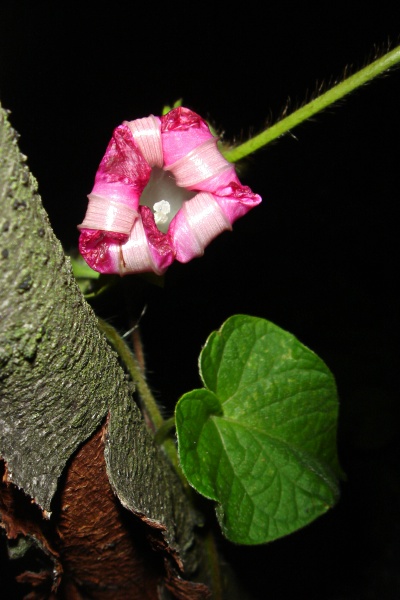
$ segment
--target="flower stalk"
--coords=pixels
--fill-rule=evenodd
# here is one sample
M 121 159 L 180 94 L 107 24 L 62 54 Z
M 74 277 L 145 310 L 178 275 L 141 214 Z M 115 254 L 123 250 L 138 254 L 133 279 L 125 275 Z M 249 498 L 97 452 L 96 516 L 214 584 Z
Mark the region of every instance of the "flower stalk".
M 336 85 L 330 89 L 281 120 L 245 142 L 237 146 L 222 152 L 226 159 L 230 162 L 234 163 L 253 153 L 283 135 L 311 117 L 329 106 L 394 66 L 400 62 L 400 46 L 394 49 Z
M 176 446 L 172 439 L 166 436 L 173 429 L 174 418 L 164 421 L 159 409 L 136 358 L 126 343 L 113 327 L 102 319 L 98 318 L 98 324 L 100 331 L 102 331 L 119 356 L 136 387 L 142 402 L 144 415 L 146 421 L 155 438 L 156 442 L 162 444 L 187 493 L 191 493 L 187 480 L 183 474 L 180 467 Z

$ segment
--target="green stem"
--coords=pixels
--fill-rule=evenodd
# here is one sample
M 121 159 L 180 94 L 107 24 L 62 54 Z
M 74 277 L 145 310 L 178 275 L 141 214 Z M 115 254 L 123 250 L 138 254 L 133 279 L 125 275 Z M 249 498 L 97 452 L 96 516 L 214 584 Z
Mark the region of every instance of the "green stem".
M 163 425 L 164 421 L 149 387 L 135 357 L 129 347 L 113 327 L 98 317 L 99 328 L 106 336 L 108 340 L 112 345 L 121 359 L 135 384 L 145 407 L 153 429 L 157 430 Z
M 175 427 L 175 417 L 171 417 L 168 419 L 164 420 L 163 424 L 159 427 L 156 433 L 154 438 L 156 443 L 159 444 L 163 444 L 167 438 L 168 436 Z
M 135 356 L 127 344 L 114 328 L 102 319 L 98 318 L 99 329 L 104 333 L 108 341 L 116 351 L 135 384 L 141 398 L 146 414 L 149 418 L 154 437 L 156 443 L 163 445 L 164 449 L 180 479 L 187 496 L 192 502 L 194 507 L 194 493 L 182 471 L 180 466 L 176 447 L 172 439 L 166 437 L 175 426 L 175 417 L 164 420 L 160 412 L 146 381 L 142 370 Z M 209 529 L 206 533 L 204 541 L 213 592 L 214 600 L 223 600 L 222 583 L 218 552 L 213 534 Z
M 315 114 L 323 110 L 343 97 L 397 64 L 400 62 L 400 45 L 393 50 L 384 55 L 367 66 L 333 87 L 325 93 L 314 99 L 283 119 L 237 147 L 232 148 L 224 152 L 225 158 L 231 162 L 235 162 L 256 151 L 295 127 Z
M 187 480 L 183 474 L 180 467 L 176 446 L 173 440 L 165 438 L 165 430 L 167 426 L 171 431 L 171 424 L 164 420 L 138 363 L 130 348 L 111 325 L 99 318 L 98 319 L 99 329 L 105 334 L 108 340 L 114 348 L 122 361 L 135 384 L 143 404 L 144 410 L 150 422 L 150 427 L 157 437 L 157 432 L 161 430 L 161 440 L 166 453 L 180 478 L 186 491 L 190 490 Z
M 210 571 L 211 584 L 214 600 L 222 600 L 223 598 L 222 579 L 220 565 L 220 557 L 216 545 L 216 541 L 213 534 L 209 529 L 204 540 L 204 543 Z

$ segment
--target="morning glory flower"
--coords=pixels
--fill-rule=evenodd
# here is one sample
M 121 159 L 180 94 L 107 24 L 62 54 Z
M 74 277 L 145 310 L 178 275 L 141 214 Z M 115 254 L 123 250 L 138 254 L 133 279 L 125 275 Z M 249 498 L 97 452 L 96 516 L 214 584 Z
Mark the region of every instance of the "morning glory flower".
M 240 183 L 233 165 L 224 158 L 217 146 L 218 139 L 211 132 L 207 124 L 199 115 L 184 107 L 177 107 L 161 117 L 150 116 L 146 118 L 125 122 L 116 128 L 98 169 L 83 223 L 79 227 L 80 231 L 79 248 L 82 255 L 91 268 L 102 273 L 116 273 L 121 275 L 151 271 L 161 275 L 174 260 L 184 263 L 203 254 L 206 246 L 224 230 L 231 230 L 233 222 L 261 202 L 261 197 Z

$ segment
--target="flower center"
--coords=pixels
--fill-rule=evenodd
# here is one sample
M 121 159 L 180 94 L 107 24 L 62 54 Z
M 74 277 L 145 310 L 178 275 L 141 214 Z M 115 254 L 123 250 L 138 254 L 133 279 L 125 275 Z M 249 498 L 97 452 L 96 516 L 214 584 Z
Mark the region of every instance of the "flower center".
M 149 181 L 142 193 L 140 199 L 140 205 L 149 207 L 152 211 L 154 215 L 156 225 L 161 232 L 167 233 L 169 225 L 171 221 L 180 209 L 185 201 L 189 200 L 195 196 L 197 192 L 190 191 L 177 186 L 174 176 L 170 173 L 158 167 L 153 167 Z

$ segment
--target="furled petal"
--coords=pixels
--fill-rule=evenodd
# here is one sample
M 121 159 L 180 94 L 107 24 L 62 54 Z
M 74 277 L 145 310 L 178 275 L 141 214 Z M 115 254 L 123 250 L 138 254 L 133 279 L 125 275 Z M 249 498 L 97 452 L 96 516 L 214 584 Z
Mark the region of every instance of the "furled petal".
M 97 171 L 94 186 L 92 193 L 101 197 L 109 198 L 126 204 L 137 212 L 140 196 L 150 177 L 151 168 L 143 156 L 133 137 L 130 128 L 124 124 L 119 126 L 114 130 L 113 135 Z
M 164 157 L 164 166 L 168 167 L 170 165 L 183 157 L 195 148 L 205 141 L 213 137 L 206 122 L 198 115 L 189 109 L 182 107 L 177 107 L 161 117 L 161 126 L 162 142 Z
M 202 143 L 180 159 L 170 165 L 164 168 L 172 172 L 176 180 L 177 185 L 189 189 L 196 189 L 201 182 L 219 175 L 224 171 L 228 170 L 232 170 L 232 166 L 226 160 L 219 151 L 217 147 L 217 139 L 211 138 Z
M 77 227 L 81 230 L 79 245 L 80 252 L 90 267 L 102 273 L 120 273 L 119 262 L 116 258 L 115 248 L 126 242 L 134 224 L 138 217 L 138 212 L 140 196 L 150 177 L 151 170 L 135 141 L 128 126 L 124 124 L 116 128 L 97 171 L 93 191 L 88 195 L 89 203 L 85 218 L 82 224 Z
M 120 247 L 121 243 L 125 243 L 128 237 L 123 234 L 87 229 L 81 229 L 79 241 L 79 250 L 84 259 L 90 267 L 94 270 L 104 274 L 119 273 L 118 261 L 116 262 L 114 254 L 109 251 L 114 246 Z
M 227 186 L 218 190 L 218 193 L 214 194 L 214 198 L 232 225 L 238 218 L 243 216 L 261 202 L 261 197 L 257 194 L 253 193 L 248 186 L 243 186 L 239 183 L 233 181 Z
M 145 232 L 145 224 L 151 211 L 146 207 L 140 207 L 141 214 L 142 218 L 137 220 L 133 227 L 127 242 L 122 244 L 114 244 L 110 245 L 110 253 L 113 257 L 114 265 L 118 265 L 118 272 L 122 275 L 129 273 L 138 273 L 152 271 L 159 275 L 161 275 L 174 259 L 174 253 L 167 243 L 162 243 L 161 240 L 167 237 L 159 232 L 159 239 L 154 240 Z M 155 245 L 150 242 L 155 242 Z
M 212 134 L 207 125 L 199 116 L 185 108 L 181 107 L 171 111 L 162 118 L 161 126 L 165 163 L 165 169 L 171 171 L 176 178 L 177 184 L 188 189 L 194 189 L 211 193 L 225 214 L 231 224 L 261 202 L 261 197 L 253 192 L 246 186 L 242 186 L 238 178 L 233 164 L 229 163 L 222 155 L 217 148 L 217 139 Z M 182 140 L 187 141 L 182 145 Z
M 129 235 L 135 220 L 139 215 L 136 211 L 123 203 L 93 194 L 88 195 L 89 202 L 84 221 L 79 227 L 82 229 L 87 229 L 102 230 Z
M 175 251 L 173 247 L 169 233 L 167 235 L 163 233 L 157 228 L 152 211 L 147 206 L 140 206 L 139 210 L 152 259 L 152 261 L 155 266 L 152 270 L 158 274 L 162 274 L 173 261 L 175 257 Z
M 128 122 L 123 122 L 129 127 L 135 141 L 145 159 L 150 167 L 158 166 L 159 167 L 163 167 L 163 153 L 161 137 L 161 120 L 151 115 L 149 117 L 135 120 Z
M 79 241 L 79 249 L 82 256 L 91 268 L 101 273 L 125 275 L 129 273 L 139 273 L 153 271 L 160 276 L 174 260 L 175 253 L 169 241 L 169 237 L 161 233 L 156 226 L 151 211 L 146 207 L 140 207 L 140 217 L 135 221 L 128 238 L 124 235 L 110 232 L 82 229 Z
M 140 196 L 150 177 L 151 169 L 144 158 L 136 143 L 128 126 L 124 124 L 116 128 L 96 174 L 95 183 L 89 198 L 89 204 L 86 216 L 79 228 L 84 229 L 93 229 L 124 233 L 128 235 L 137 215 Z M 118 205 L 121 206 L 119 215 Z
M 203 181 L 230 169 L 234 172 L 234 167 L 223 157 L 217 147 L 217 138 L 213 136 L 207 124 L 199 115 L 183 107 L 179 107 L 164 115 L 161 121 L 162 141 L 164 156 L 164 168 L 172 172 L 176 179 L 177 185 L 190 189 L 198 189 L 198 184 Z
M 231 224 L 215 200 L 211 193 L 201 192 L 193 198 L 185 203 L 173 220 L 170 225 L 169 233 L 171 237 L 176 254 L 176 259 L 180 262 L 185 263 L 197 256 L 201 256 L 204 252 L 205 247 L 217 236 L 223 231 L 231 228 Z

